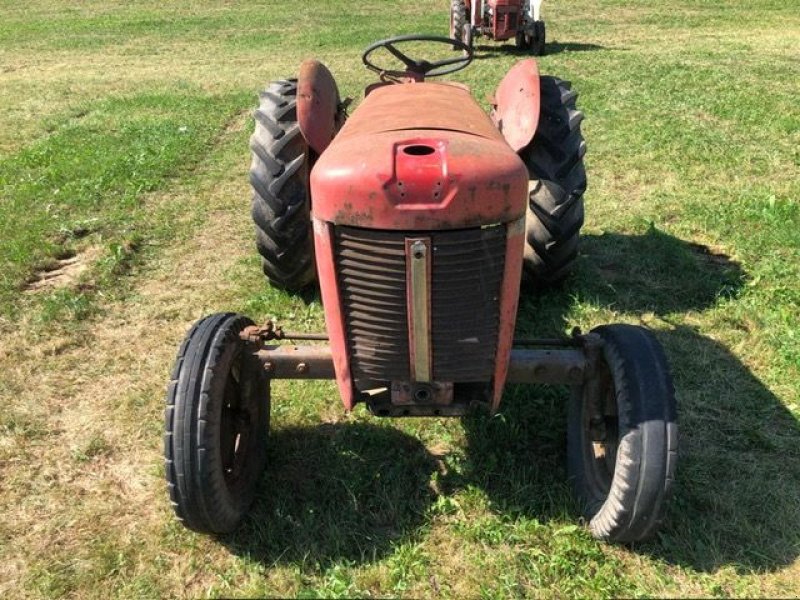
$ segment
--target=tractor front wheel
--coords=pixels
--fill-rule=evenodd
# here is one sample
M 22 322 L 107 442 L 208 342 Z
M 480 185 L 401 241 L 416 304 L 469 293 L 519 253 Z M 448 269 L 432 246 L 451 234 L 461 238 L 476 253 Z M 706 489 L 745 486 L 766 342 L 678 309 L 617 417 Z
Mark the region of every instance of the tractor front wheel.
M 582 503 L 592 536 L 599 539 L 617 542 L 637 542 L 651 537 L 663 521 L 675 474 L 678 441 L 675 398 L 669 368 L 661 346 L 650 332 L 640 327 L 628 325 L 610 325 L 593 329 L 604 342 L 596 386 L 589 383 L 575 389 L 570 408 L 568 435 L 568 458 L 570 475 L 577 495 Z
M 309 187 L 310 151 L 298 125 L 296 108 L 297 80 L 280 80 L 272 83 L 260 96 L 260 106 L 255 112 L 255 130 L 250 141 L 252 156 L 250 179 L 253 192 L 251 212 L 256 232 L 256 245 L 261 256 L 263 271 L 272 285 L 291 291 L 298 291 L 314 282 L 316 277 L 310 215 L 310 192 Z
M 541 95 L 539 120 L 533 140 L 520 154 L 528 168 L 530 180 L 529 204 L 526 220 L 526 244 L 524 260 L 524 272 L 526 279 L 541 284 L 556 284 L 566 277 L 578 254 L 579 233 L 584 221 L 584 208 L 583 195 L 586 188 L 586 176 L 583 159 L 587 148 L 580 127 L 584 114 L 576 108 L 577 93 L 571 89 L 570 83 L 550 76 L 541 76 L 540 81 Z
M 186 336 L 177 356 L 167 394 L 164 446 L 166 476 L 171 503 L 178 519 L 195 531 L 218 534 L 230 532 L 239 524 L 253 501 L 257 485 L 265 467 L 270 405 L 268 381 L 259 362 L 239 336 L 240 332 L 254 322 L 240 315 L 227 313 L 209 316 L 196 323 Z

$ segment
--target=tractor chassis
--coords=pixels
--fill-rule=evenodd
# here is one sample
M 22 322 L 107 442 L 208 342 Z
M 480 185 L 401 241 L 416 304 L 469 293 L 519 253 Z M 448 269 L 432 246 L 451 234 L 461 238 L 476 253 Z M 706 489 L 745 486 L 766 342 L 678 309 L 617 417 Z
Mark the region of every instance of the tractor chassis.
M 512 384 L 542 384 L 592 388 L 599 386 L 600 375 L 603 370 L 602 352 L 603 340 L 594 333 L 582 334 L 576 330 L 571 338 L 516 340 L 511 353 L 506 382 Z M 245 328 L 240 335 L 260 364 L 268 378 L 275 380 L 284 379 L 335 379 L 334 361 L 330 346 L 321 344 L 294 344 L 309 341 L 322 342 L 327 340 L 326 334 L 285 332 L 269 321 L 264 327 L 254 326 Z M 453 402 L 453 384 L 410 382 L 397 382 L 389 389 L 374 393 L 364 393 L 360 399 L 366 402 L 371 412 L 379 416 L 457 416 L 465 414 L 473 406 L 482 404 L 477 393 L 474 401 Z

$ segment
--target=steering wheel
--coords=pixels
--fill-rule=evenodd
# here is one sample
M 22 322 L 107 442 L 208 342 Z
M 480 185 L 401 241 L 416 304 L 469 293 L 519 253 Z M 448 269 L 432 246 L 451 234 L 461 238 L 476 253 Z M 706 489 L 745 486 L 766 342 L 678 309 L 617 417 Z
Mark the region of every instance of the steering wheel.
M 362 61 L 367 68 L 384 76 L 402 77 L 408 73 L 417 75 L 435 77 L 459 71 L 469 65 L 473 59 L 473 49 L 460 40 L 439 36 L 413 34 L 394 37 L 378 41 L 367 48 L 362 55 Z M 454 58 L 435 61 L 415 60 L 396 48 L 394 44 L 408 42 L 432 42 L 445 44 L 457 50 L 461 50 L 465 53 Z M 384 69 L 371 62 L 370 57 L 375 51 L 384 47 L 407 67 L 407 71 Z

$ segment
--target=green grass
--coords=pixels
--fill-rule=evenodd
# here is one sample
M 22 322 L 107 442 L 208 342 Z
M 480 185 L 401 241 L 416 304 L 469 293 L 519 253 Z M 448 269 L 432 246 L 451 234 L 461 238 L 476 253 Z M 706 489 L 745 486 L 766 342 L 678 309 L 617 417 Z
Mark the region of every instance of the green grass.
M 149 93 L 126 98 L 111 99 L 73 109 L 72 114 L 48 116 L 50 133 L 16 154 L 0 160 L 0 192 L 6 200 L 0 207 L 0 255 L 3 275 L 0 281 L 0 310 L 13 315 L 20 299 L 19 290 L 32 273 L 57 257 L 70 254 L 92 242 L 102 245 L 106 251 L 104 256 L 107 283 L 126 262 L 131 252 L 145 239 L 153 241 L 171 230 L 173 218 L 180 218 L 178 206 L 158 208 L 158 218 L 152 218 L 154 209 L 145 198 L 146 194 L 162 188 L 179 175 L 186 177 L 206 153 L 221 129 L 247 100 L 247 95 L 215 96 L 176 90 L 173 94 Z
M 588 147 L 587 218 L 578 268 L 562 289 L 523 294 L 517 328 L 525 335 L 550 335 L 618 320 L 652 327 L 667 351 L 676 384 L 681 432 L 678 482 L 667 522 L 656 540 L 633 547 L 609 546 L 590 539 L 565 479 L 566 391 L 561 388 L 510 386 L 498 416 L 474 415 L 462 420 L 379 420 L 360 409 L 345 416 L 332 383 L 284 382 L 274 384 L 270 464 L 251 516 L 236 534 L 218 539 L 192 534 L 174 521 L 166 500 L 160 454 L 162 393 L 177 346 L 189 323 L 211 311 L 239 310 L 259 319 L 271 316 L 296 329 L 317 330 L 324 326 L 319 298 L 288 295 L 265 285 L 252 244 L 247 185 L 249 110 L 265 81 L 292 75 L 303 58 L 317 55 L 333 70 L 343 94 L 358 98 L 372 76 L 359 66 L 360 52 L 369 42 L 392 34 L 447 31 L 447 2 L 212 3 L 84 2 L 74 6 L 41 0 L 0 4 L 0 371 L 0 593 L 37 597 L 279 596 L 320 597 L 387 596 L 431 597 L 796 596 L 800 593 L 800 168 L 799 7 L 787 0 L 752 2 L 581 1 L 544 6 L 552 52 L 539 61 L 541 72 L 568 78 L 579 92 Z M 511 47 L 479 41 L 476 62 L 453 79 L 469 84 L 481 102 L 519 56 Z M 36 274 L 72 254 L 86 262 L 86 270 L 62 287 L 22 292 Z

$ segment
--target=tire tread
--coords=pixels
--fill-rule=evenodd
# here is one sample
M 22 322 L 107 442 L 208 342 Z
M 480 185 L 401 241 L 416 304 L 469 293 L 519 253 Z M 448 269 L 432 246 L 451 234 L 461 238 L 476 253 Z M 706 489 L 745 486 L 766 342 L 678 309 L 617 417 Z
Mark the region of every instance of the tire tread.
M 296 80 L 280 80 L 270 84 L 260 95 L 260 106 L 255 112 L 255 129 L 250 141 L 252 158 L 249 177 L 253 193 L 251 215 L 255 226 L 258 251 L 262 258 L 262 268 L 269 281 L 276 287 L 292 291 L 299 291 L 314 282 L 316 278 L 310 216 L 310 196 L 308 186 L 309 150 L 297 122 L 296 100 L 297 88 Z
M 578 255 L 578 239 L 584 220 L 583 194 L 586 188 L 586 176 L 583 160 L 586 150 L 586 145 L 581 132 L 583 113 L 576 108 L 577 93 L 572 89 L 570 83 L 550 76 L 542 76 L 540 116 L 535 135 L 531 143 L 520 154 L 526 163 L 532 182 L 526 224 L 526 239 L 527 247 L 524 263 L 525 278 L 537 283 L 554 284 L 563 280 L 571 269 Z
M 642 541 L 652 537 L 664 521 L 675 478 L 678 438 L 674 389 L 666 357 L 656 338 L 646 329 L 630 325 L 608 325 L 592 330 L 604 339 L 604 358 L 614 381 L 620 436 L 611 486 L 605 498 L 592 482 L 587 463 L 583 425 L 584 397 L 579 390 L 572 398 L 569 432 L 569 460 L 570 474 L 576 493 L 583 503 L 591 534 L 598 539 L 627 543 Z
M 241 497 L 232 497 L 219 476 L 221 469 L 217 453 L 211 452 L 205 442 L 209 439 L 206 428 L 210 426 L 209 408 L 212 401 L 210 393 L 214 379 L 223 375 L 220 362 L 226 349 L 238 339 L 238 332 L 253 321 L 234 313 L 218 313 L 200 320 L 188 332 L 178 352 L 167 389 L 164 417 L 165 426 L 164 441 L 165 474 L 170 502 L 177 518 L 189 529 L 206 533 L 224 533 L 235 527 L 252 499 L 253 480 Z M 264 457 L 255 457 L 253 475 L 255 480 L 263 468 Z M 268 422 L 269 399 L 266 391 L 267 426 Z M 266 439 L 266 431 L 256 433 Z

